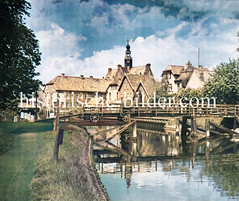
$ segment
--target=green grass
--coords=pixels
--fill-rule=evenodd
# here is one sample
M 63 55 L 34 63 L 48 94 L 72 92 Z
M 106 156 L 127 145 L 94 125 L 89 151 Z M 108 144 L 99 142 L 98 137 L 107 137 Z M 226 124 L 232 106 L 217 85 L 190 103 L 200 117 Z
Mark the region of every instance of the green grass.
M 34 201 L 43 200 L 68 200 L 72 201 L 76 200 L 80 200 L 81 196 L 74 186 L 78 186 L 71 178 L 70 173 L 67 168 L 71 166 L 74 161 L 74 154 L 77 154 L 77 146 L 72 144 L 72 133 L 64 132 L 64 140 L 62 145 L 60 145 L 59 154 L 59 160 L 57 163 L 53 158 L 53 151 L 55 136 L 53 135 L 44 135 L 44 145 L 42 148 L 41 153 L 38 157 L 37 162 L 35 168 L 35 176 L 31 183 L 32 193 L 32 197 Z
M 31 200 L 31 190 L 29 185 L 34 175 L 34 165 L 39 153 L 40 149 L 43 144 L 43 139 L 44 137 L 42 133 L 48 130 L 52 130 L 52 124 L 40 123 L 18 122 L 19 123 L 7 122 L 0 122 L 0 144 L 1 148 L 0 161 L 0 201 L 26 201 Z M 52 136 L 51 132 L 47 134 Z
M 14 140 L 14 135 L 17 135 L 26 132 L 43 132 L 48 131 L 53 129 L 53 123 L 35 122 L 34 123 L 28 122 L 15 122 L 17 123 L 11 122 L 0 122 L 0 155 L 5 153 L 9 151 L 11 148 L 13 144 Z
M 44 141 L 44 145 L 40 155 L 39 156 L 36 165 L 35 171 L 35 175 L 31 183 L 33 201 L 47 200 L 62 201 L 91 200 L 100 200 L 99 198 L 97 199 L 97 194 L 90 190 L 93 186 L 88 179 L 92 176 L 93 172 L 89 172 L 89 160 L 85 161 L 85 156 L 86 152 L 82 149 L 88 150 L 84 144 L 86 143 L 86 138 L 83 137 L 83 133 L 71 132 L 64 132 L 64 138 L 63 143 L 60 147 L 59 152 L 59 159 L 57 163 L 53 158 L 53 152 L 52 150 L 54 143 L 55 136 L 46 135 Z

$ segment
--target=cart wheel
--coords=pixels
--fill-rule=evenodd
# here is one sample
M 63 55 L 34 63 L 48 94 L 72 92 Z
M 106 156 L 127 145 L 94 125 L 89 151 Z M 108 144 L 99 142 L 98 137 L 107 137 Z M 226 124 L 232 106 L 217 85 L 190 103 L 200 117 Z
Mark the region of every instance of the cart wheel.
M 90 121 L 93 122 L 98 122 L 98 121 L 100 118 L 99 114 L 91 114 L 90 117 Z
M 122 120 L 125 122 L 129 121 L 128 120 L 128 115 L 124 114 L 126 115 L 123 115 Z

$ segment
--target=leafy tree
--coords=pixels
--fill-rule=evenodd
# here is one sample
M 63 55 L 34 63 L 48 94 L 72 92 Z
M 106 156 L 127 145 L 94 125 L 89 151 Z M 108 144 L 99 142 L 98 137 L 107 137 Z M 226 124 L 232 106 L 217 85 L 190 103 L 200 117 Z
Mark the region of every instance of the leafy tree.
M 161 97 L 167 97 L 168 95 L 167 87 L 169 87 L 167 85 L 160 83 L 162 82 L 157 82 L 156 81 L 155 86 L 156 91 L 155 91 L 157 96 L 156 99 L 160 98 Z
M 182 98 L 186 97 L 188 100 L 186 101 L 184 99 L 184 102 L 189 102 L 190 99 L 194 98 L 198 98 L 199 99 L 203 97 L 203 89 L 199 88 L 198 89 L 184 88 L 180 88 L 180 89 L 175 96 L 176 100 L 178 101 Z
M 205 86 L 204 89 L 204 96 L 211 97 L 215 97 L 218 103 L 235 104 L 239 104 L 239 59 L 235 60 L 234 58 L 233 60 L 229 60 L 229 63 L 222 63 L 215 69 L 215 73 Z
M 15 105 L 16 106 L 20 91 L 25 94 L 29 94 L 37 90 L 39 86 L 40 82 L 39 80 L 34 78 L 36 76 L 40 74 L 36 72 L 36 68 L 40 63 L 40 54 L 39 49 L 38 42 L 32 30 L 28 28 L 25 23 L 25 16 L 29 16 L 28 9 L 30 9 L 30 4 L 24 0 L 0 0 L 0 53 L 1 51 L 0 58 L 0 109 L 4 109 L 8 108 L 13 110 Z

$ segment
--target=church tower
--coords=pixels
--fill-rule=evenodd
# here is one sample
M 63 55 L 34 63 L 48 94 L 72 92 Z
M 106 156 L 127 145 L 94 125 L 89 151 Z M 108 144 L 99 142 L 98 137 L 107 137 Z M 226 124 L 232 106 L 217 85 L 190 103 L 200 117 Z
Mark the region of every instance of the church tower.
M 125 68 L 129 71 L 130 68 L 132 68 L 132 60 L 130 48 L 129 42 L 129 38 L 127 41 L 125 56 L 124 60 L 125 62 L 124 61 L 125 65 Z

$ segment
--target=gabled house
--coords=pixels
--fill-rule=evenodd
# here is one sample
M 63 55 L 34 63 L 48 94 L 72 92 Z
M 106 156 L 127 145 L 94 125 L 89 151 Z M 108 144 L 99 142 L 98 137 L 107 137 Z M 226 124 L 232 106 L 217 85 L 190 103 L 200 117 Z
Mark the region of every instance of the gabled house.
M 90 104 L 90 102 L 94 102 L 95 97 L 97 92 L 98 94 L 98 98 L 106 98 L 106 90 L 109 85 L 112 81 L 102 78 L 93 78 L 93 76 L 87 77 L 82 76 L 78 77 L 74 76 L 66 76 L 63 72 L 62 74 L 56 77 L 47 83 L 44 89 L 45 99 L 48 102 L 49 108 L 46 109 L 49 111 L 54 111 L 54 108 L 51 103 L 55 103 L 55 105 L 59 99 L 59 103 L 63 103 L 66 99 L 65 108 L 68 109 L 73 109 L 73 107 L 78 107 L 75 105 L 80 102 L 85 103 L 85 101 Z M 74 104 L 72 104 L 72 100 L 74 100 Z M 48 103 L 44 103 L 45 106 Z M 77 101 L 78 98 L 78 102 Z
M 152 76 L 139 75 L 125 74 L 125 75 L 122 80 L 122 81 L 119 86 L 118 93 L 119 91 L 119 97 L 122 101 L 124 99 L 124 95 L 125 97 L 133 99 L 137 97 L 139 98 L 139 103 L 142 102 L 142 91 L 144 94 L 144 100 L 145 102 L 148 98 L 153 96 L 153 92 L 156 91 L 156 82 Z
M 124 66 L 118 65 L 117 69 L 108 68 L 108 73 L 107 71 L 106 79 L 110 80 L 112 81 L 108 88 L 107 89 L 107 99 L 110 100 L 115 100 L 119 99 L 119 95 L 118 91 L 120 83 L 121 83 L 124 76 L 125 75 L 141 75 L 153 77 L 153 74 L 151 68 L 151 64 L 141 65 L 143 66 L 137 66 L 133 67 L 133 60 L 131 56 L 129 41 L 127 41 L 125 56 L 124 61 Z
M 191 88 L 193 89 L 202 88 L 203 86 L 213 74 L 213 71 L 212 71 L 207 68 L 200 66 L 198 68 L 191 66 L 186 66 L 186 67 L 181 73 L 179 77 L 175 80 L 175 84 L 177 84 L 178 88 Z
M 168 65 L 168 67 L 163 71 L 162 76 L 162 83 L 167 85 L 168 93 L 170 93 L 172 94 L 177 92 L 178 91 L 178 87 L 176 83 L 175 82 L 175 81 L 180 75 L 184 68 L 184 66 L 176 65 Z
M 203 87 L 203 86 L 208 80 L 213 73 L 213 71 L 212 71 L 207 68 L 202 67 L 201 65 L 197 68 L 191 65 L 190 61 L 184 66 L 169 65 L 163 72 L 162 77 L 162 83 L 166 85 L 167 85 L 168 93 L 173 94 L 177 93 L 180 88 L 192 88 L 194 89 Z

